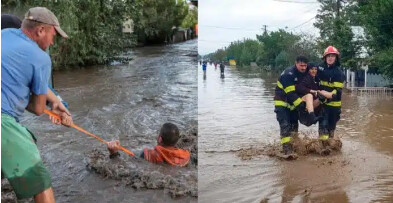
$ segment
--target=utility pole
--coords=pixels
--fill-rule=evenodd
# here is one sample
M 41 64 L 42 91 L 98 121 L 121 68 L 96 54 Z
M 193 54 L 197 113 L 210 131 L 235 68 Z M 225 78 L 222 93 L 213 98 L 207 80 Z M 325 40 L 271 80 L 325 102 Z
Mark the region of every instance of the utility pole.
M 341 0 L 337 0 L 337 17 L 339 20 L 340 16 L 340 8 L 341 4 L 340 6 Z
M 267 25 L 263 25 L 264 29 L 264 33 L 267 33 Z

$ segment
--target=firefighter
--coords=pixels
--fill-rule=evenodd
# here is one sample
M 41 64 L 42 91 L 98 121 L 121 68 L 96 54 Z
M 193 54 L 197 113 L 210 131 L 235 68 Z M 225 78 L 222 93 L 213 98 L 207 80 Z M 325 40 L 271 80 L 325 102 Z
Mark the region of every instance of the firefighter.
M 343 73 L 340 69 L 340 59 L 339 61 L 340 53 L 336 48 L 332 46 L 328 46 L 325 50 L 323 56 L 323 62 L 319 68 L 318 75 L 320 79 L 320 89 L 332 93 L 331 99 L 327 100 L 323 105 L 324 110 L 321 117 L 319 121 L 319 138 L 325 148 L 324 151 L 325 155 L 330 154 L 330 149 L 327 148 L 329 142 L 328 140 L 333 138 L 337 123 L 340 119 L 341 109 L 341 103 L 342 89 L 344 85 L 344 81 L 345 77 Z
M 303 110 L 306 106 L 305 102 L 298 95 L 295 90 L 295 85 L 300 81 L 301 81 L 306 74 L 308 59 L 303 56 L 298 56 L 295 61 L 295 65 L 284 70 L 278 79 L 274 97 L 275 111 L 280 127 L 281 144 L 282 144 L 284 154 L 291 157 L 296 158 L 296 154 L 294 154 L 291 140 L 293 135 L 297 134 L 298 128 L 298 110 Z

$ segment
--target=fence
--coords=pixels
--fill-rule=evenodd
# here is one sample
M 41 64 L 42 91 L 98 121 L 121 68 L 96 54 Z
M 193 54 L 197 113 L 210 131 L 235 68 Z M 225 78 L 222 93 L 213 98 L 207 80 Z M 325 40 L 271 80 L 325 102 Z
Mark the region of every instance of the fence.
M 387 95 L 392 96 L 393 94 L 393 88 L 383 87 L 347 87 L 346 89 L 351 92 L 357 94 L 361 94 L 378 95 Z

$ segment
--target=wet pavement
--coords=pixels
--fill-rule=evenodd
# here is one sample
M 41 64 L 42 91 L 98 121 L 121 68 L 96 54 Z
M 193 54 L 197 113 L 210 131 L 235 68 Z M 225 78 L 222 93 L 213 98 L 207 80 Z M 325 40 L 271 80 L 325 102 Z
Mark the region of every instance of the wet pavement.
M 257 69 L 247 69 L 239 71 L 235 68 L 227 67 L 224 80 L 220 78 L 219 69 L 215 70 L 214 66 L 209 65 L 207 69 L 207 75 L 204 81 L 201 65 L 198 70 L 199 146 L 199 201 L 204 202 L 381 202 L 393 202 L 393 120 L 393 98 L 381 96 L 355 95 L 348 92 L 344 93 L 341 119 L 338 124 L 336 134 L 343 140 L 343 147 L 341 151 L 330 156 L 324 157 L 317 155 L 304 156 L 295 161 L 283 161 L 263 154 L 256 154 L 245 161 L 239 157 L 239 151 L 250 148 L 262 150 L 279 142 L 279 127 L 275 116 L 273 102 L 274 90 L 278 76 L 277 74 L 263 72 Z M 307 127 L 300 125 L 300 136 L 306 135 L 317 139 L 317 126 Z
M 70 110 L 73 115 L 74 123 L 106 140 L 120 139 L 121 144 L 126 148 L 136 152 L 140 151 L 145 147 L 151 148 L 155 146 L 159 129 L 166 122 L 174 122 L 183 134 L 197 128 L 197 41 L 193 40 L 184 43 L 166 46 L 146 47 L 134 50 L 130 64 L 125 65 L 92 67 L 68 71 L 61 71 L 55 72 L 55 87 L 61 95 L 70 105 Z M 152 187 L 132 187 L 120 178 L 116 178 L 98 173 L 87 166 L 91 163 L 91 155 L 97 152 L 102 153 L 108 168 L 116 166 L 117 162 L 107 159 L 107 151 L 105 145 L 90 137 L 73 129 L 51 124 L 46 116 L 36 117 L 26 112 L 21 123 L 29 127 L 38 139 L 38 144 L 44 163 L 50 171 L 57 202 L 197 202 L 196 192 L 177 196 L 173 198 L 167 188 L 147 189 Z M 187 184 L 192 190 L 197 191 L 197 168 L 195 164 L 183 168 L 171 167 L 167 165 L 156 165 L 130 157 L 122 152 L 120 159 L 133 172 L 145 172 L 148 179 L 150 174 L 163 178 L 171 179 L 180 184 Z

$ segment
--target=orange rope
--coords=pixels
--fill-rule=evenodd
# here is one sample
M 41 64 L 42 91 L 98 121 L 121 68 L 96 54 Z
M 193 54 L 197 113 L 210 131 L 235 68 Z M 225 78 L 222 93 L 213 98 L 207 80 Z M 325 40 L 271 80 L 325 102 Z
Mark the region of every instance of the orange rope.
M 105 144 L 108 144 L 108 142 L 101 138 L 93 134 L 78 126 L 73 123 L 72 122 L 71 127 L 72 127 L 86 134 L 95 138 Z M 61 120 L 60 116 L 57 114 L 47 109 L 44 109 L 44 113 L 45 113 L 56 118 L 56 119 Z M 131 156 L 135 156 L 133 155 L 135 154 L 121 146 L 119 146 L 120 150 L 121 150 L 130 155 Z

